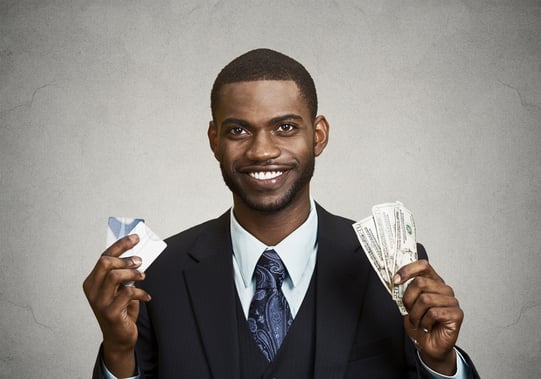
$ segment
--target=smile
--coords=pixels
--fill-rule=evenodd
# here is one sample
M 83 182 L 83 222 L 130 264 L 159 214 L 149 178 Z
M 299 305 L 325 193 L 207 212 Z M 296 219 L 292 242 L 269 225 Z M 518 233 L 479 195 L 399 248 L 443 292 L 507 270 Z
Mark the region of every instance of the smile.
M 271 180 L 276 178 L 282 175 L 284 171 L 261 171 L 259 172 L 250 172 L 249 175 L 253 178 L 257 180 Z

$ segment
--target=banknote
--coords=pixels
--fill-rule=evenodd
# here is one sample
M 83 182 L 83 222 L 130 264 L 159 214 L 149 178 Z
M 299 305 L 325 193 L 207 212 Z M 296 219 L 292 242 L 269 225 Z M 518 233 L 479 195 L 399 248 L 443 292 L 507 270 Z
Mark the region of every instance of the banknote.
M 386 265 L 388 273 L 388 277 L 391 279 L 395 272 L 394 268 L 396 252 L 397 251 L 396 246 L 397 239 L 396 238 L 396 203 L 384 203 L 372 207 L 372 215 L 375 221 L 376 228 L 382 251 L 386 261 Z
M 371 264 L 374 269 L 378 274 L 378 276 L 387 290 L 391 293 L 391 287 L 389 286 L 390 280 L 386 266 L 385 259 L 382 252 L 378 239 L 374 218 L 370 216 L 354 224 L 353 227 L 364 251 L 368 257 Z
M 395 272 L 402 267 L 417 260 L 418 258 L 416 245 L 415 226 L 412 213 L 400 203 L 397 202 L 398 204 L 396 208 L 397 230 L 397 250 L 395 255 L 394 270 Z M 399 285 L 393 285 L 392 295 L 395 302 L 401 301 L 404 293 L 411 280 Z
M 415 225 L 412 213 L 406 208 L 401 203 L 397 202 L 396 213 L 396 251 L 394 265 L 394 272 L 395 272 L 404 265 L 411 263 L 417 260 L 417 249 Z
M 367 257 L 381 281 L 396 303 L 402 315 L 408 314 L 402 301 L 405 291 L 411 280 L 400 285 L 394 285 L 391 280 L 395 273 L 403 266 L 417 260 L 417 250 L 415 225 L 412 213 L 401 202 L 397 202 L 379 204 L 372 207 L 372 215 L 352 225 Z

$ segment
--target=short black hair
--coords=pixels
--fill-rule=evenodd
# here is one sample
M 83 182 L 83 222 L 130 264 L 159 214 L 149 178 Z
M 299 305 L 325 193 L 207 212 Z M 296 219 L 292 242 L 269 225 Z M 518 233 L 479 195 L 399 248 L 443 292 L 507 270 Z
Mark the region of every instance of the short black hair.
M 211 108 L 213 119 L 219 100 L 219 93 L 223 85 L 227 84 L 247 81 L 270 80 L 290 80 L 294 81 L 299 89 L 301 95 L 307 103 L 312 119 L 316 117 L 318 104 L 316 90 L 314 82 L 311 76 L 302 64 L 288 56 L 279 52 L 269 49 L 261 48 L 247 52 L 236 58 L 224 67 L 218 75 L 213 85 L 211 93 Z

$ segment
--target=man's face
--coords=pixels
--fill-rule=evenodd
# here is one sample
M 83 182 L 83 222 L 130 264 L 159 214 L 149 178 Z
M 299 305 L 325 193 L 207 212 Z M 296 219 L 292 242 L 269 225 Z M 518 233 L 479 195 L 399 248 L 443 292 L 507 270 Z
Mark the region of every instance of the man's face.
M 253 210 L 269 212 L 282 210 L 294 202 L 309 196 L 309 182 L 313 173 L 315 157 L 321 153 L 326 144 L 328 127 L 324 118 L 320 116 L 312 120 L 306 102 L 301 96 L 297 86 L 293 81 L 264 80 L 264 81 L 241 82 L 224 85 L 220 91 L 220 98 L 216 108 L 214 121 L 209 127 L 209 140 L 216 159 L 219 161 L 224 181 L 233 193 L 235 206 L 245 206 Z

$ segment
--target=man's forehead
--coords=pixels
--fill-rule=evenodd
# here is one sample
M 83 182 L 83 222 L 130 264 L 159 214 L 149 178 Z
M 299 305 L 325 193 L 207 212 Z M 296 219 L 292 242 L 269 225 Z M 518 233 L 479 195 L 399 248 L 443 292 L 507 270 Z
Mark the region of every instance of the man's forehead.
M 259 80 L 255 81 L 248 81 L 229 83 L 224 85 L 220 91 L 218 110 L 224 111 L 228 112 L 232 110 L 259 108 L 260 110 L 269 109 L 291 108 L 292 109 L 308 108 L 306 103 L 296 83 L 290 80 Z
M 296 82 L 292 80 L 274 80 L 260 79 L 262 80 L 245 81 L 241 81 L 229 83 L 224 84 L 220 90 L 220 94 L 236 92 L 247 91 L 252 91 L 260 89 L 265 89 L 272 88 L 278 90 L 278 89 L 289 92 L 293 94 L 300 94 L 300 90 Z

